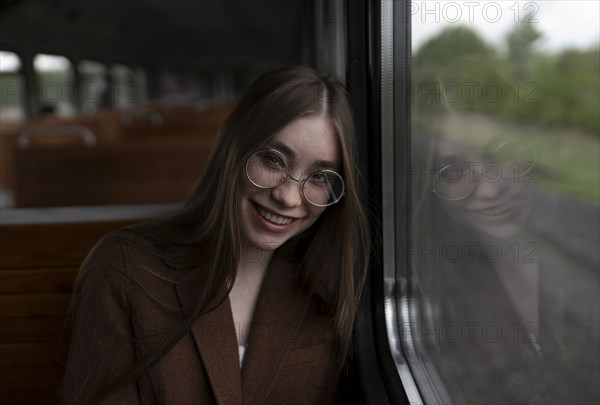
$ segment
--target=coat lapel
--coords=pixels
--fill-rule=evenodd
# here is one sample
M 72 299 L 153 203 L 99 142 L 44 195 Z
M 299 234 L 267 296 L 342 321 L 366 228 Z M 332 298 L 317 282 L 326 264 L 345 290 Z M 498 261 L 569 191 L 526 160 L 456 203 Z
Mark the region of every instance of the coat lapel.
M 223 405 L 236 405 L 242 403 L 241 378 L 238 347 L 230 303 L 227 297 L 212 311 L 199 317 L 191 327 L 192 334 L 215 397 L 218 404 Z M 197 294 L 193 287 L 193 283 L 179 283 L 176 288 L 180 301 L 186 310 L 192 307 L 194 298 Z
M 244 358 L 242 370 L 242 388 L 244 404 L 264 404 L 267 399 L 285 356 L 298 333 L 308 305 L 307 301 L 294 279 L 295 273 L 295 265 L 284 261 L 275 255 L 272 260 L 259 295 L 247 341 L 247 348 Z
M 280 258 L 276 254 L 271 261 L 261 288 L 247 340 L 247 346 L 241 371 L 234 323 L 229 298 L 225 299 L 219 306 L 209 313 L 203 315 L 192 325 L 191 332 L 218 404 L 222 405 L 253 404 L 265 404 L 284 358 L 299 332 L 305 314 L 309 304 L 294 279 L 296 266 Z M 197 292 L 193 287 L 193 283 L 179 282 L 176 287 L 177 294 L 184 309 L 190 309 Z

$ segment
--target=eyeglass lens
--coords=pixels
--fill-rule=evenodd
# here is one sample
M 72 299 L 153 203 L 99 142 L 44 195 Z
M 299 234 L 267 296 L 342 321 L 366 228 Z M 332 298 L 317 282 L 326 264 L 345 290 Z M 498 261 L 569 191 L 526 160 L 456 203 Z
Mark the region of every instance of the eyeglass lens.
M 501 144 L 490 154 L 490 158 L 479 161 L 472 160 L 467 163 L 451 163 L 441 168 L 434 177 L 433 191 L 440 197 L 446 200 L 453 201 L 464 199 L 472 193 L 478 181 L 498 182 L 502 181 L 506 182 L 511 180 L 516 183 L 535 170 L 534 151 L 530 146 L 518 141 L 508 141 Z M 482 176 L 484 179 L 475 179 Z
M 246 165 L 246 173 L 249 180 L 258 187 L 263 188 L 273 188 L 284 182 L 288 176 L 289 172 L 289 168 L 286 160 L 283 154 L 275 150 L 260 151 L 251 156 Z M 305 199 L 310 203 L 317 206 L 327 206 L 336 203 L 342 197 L 344 190 L 344 183 L 342 177 L 332 170 L 322 170 L 313 173 L 303 181 L 302 190 Z M 295 178 L 294 175 L 293 179 L 299 181 L 301 177 Z

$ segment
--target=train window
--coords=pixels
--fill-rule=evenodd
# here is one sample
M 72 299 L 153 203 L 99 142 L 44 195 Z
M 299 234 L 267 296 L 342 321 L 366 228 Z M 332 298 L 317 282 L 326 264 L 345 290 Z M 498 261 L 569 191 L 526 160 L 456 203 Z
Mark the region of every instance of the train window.
M 403 342 L 402 348 L 418 392 L 416 402 L 461 404 L 468 403 L 598 403 L 600 394 L 597 382 L 600 378 L 599 253 L 600 173 L 599 169 L 600 55 L 598 32 L 600 14 L 597 2 L 396 2 L 396 26 L 399 31 L 410 20 L 413 51 L 406 44 L 410 35 L 395 36 L 394 51 L 410 50 L 393 58 L 411 71 L 395 88 L 396 110 L 405 109 L 410 125 L 395 122 L 395 141 L 407 146 L 406 159 L 396 159 L 396 183 L 410 194 L 406 219 L 398 216 L 396 234 L 407 236 L 396 241 L 395 283 L 400 294 L 395 309 L 394 337 Z
M 33 64 L 37 82 L 37 89 L 39 108 L 38 113 L 43 114 L 50 113 L 62 116 L 69 116 L 74 114 L 76 104 L 75 97 L 75 84 L 73 68 L 71 63 L 66 57 L 58 55 L 38 54 L 34 57 Z
M 110 105 L 107 98 L 108 90 L 107 70 L 106 65 L 96 61 L 82 60 L 77 65 L 80 83 L 80 99 L 82 112 L 92 113 L 98 111 L 101 107 Z
M 0 51 L 0 85 L 2 97 L 0 103 L 0 120 L 5 121 L 22 121 L 25 117 L 25 112 L 23 94 L 22 90 L 24 85 L 24 80 L 22 74 L 22 62 L 20 57 L 16 53 L 5 51 Z
M 145 76 L 144 72 L 140 69 L 135 70 L 127 66 L 118 64 L 113 64 L 110 69 L 110 74 L 112 97 L 112 103 L 116 108 L 125 109 L 130 108 L 137 104 L 140 104 L 146 101 Z
M 144 103 L 148 102 L 148 88 L 147 75 L 144 69 L 140 67 L 133 68 L 133 74 L 134 82 L 136 86 L 138 94 L 139 102 Z

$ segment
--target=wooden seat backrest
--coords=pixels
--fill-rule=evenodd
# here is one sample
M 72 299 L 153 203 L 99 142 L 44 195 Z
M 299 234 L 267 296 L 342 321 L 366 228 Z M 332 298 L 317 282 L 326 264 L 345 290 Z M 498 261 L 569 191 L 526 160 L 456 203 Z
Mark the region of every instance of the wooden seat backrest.
M 207 166 L 210 153 L 214 142 L 214 138 L 171 137 L 167 139 L 154 139 L 134 140 L 100 144 L 95 147 L 75 146 L 67 146 L 58 148 L 40 147 L 33 147 L 15 150 L 15 164 L 6 173 L 12 177 L 9 182 L 13 185 L 16 207 L 70 206 L 87 205 L 164 203 L 182 202 L 191 191 L 199 176 Z
M 109 222 L 28 225 L 0 225 L 1 258 L 0 263 L 0 404 L 48 404 L 57 402 L 66 364 L 70 335 L 70 330 L 67 315 L 73 284 L 79 266 L 93 245 L 106 233 L 131 223 L 131 221 Z

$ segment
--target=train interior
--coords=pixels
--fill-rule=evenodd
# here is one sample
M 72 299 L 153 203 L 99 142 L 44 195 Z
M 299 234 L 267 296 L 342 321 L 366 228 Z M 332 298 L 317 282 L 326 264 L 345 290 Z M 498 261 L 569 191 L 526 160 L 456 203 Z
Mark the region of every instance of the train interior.
M 338 3 L 297 1 L 221 1 L 207 2 L 121 1 L 86 2 L 17 0 L 0 2 L 0 41 L 2 100 L 0 127 L 1 162 L 0 201 L 2 259 L 0 293 L 0 396 L 3 403 L 52 403 L 57 401 L 68 349 L 69 327 L 66 318 L 70 294 L 79 264 L 98 239 L 110 230 L 167 212 L 182 203 L 203 170 L 208 170 L 210 150 L 239 93 L 258 75 L 277 66 L 295 64 L 313 65 L 341 77 L 345 61 L 341 43 L 344 26 Z
M 348 86 L 358 135 L 360 168 L 366 179 L 364 201 L 368 208 L 375 249 L 355 328 L 356 356 L 345 385 L 344 403 L 377 404 L 600 404 L 600 272 L 600 142 L 600 43 L 597 1 L 477 2 L 386 0 L 264 0 L 146 1 L 0 0 L 0 403 L 43 404 L 58 402 L 69 344 L 68 308 L 78 268 L 93 245 L 109 231 L 174 212 L 186 199 L 201 173 L 211 169 L 210 151 L 239 94 L 263 72 L 281 65 L 304 64 L 336 77 Z

